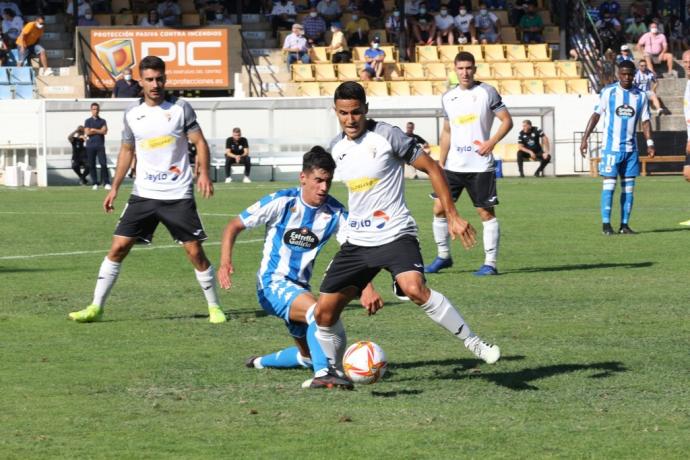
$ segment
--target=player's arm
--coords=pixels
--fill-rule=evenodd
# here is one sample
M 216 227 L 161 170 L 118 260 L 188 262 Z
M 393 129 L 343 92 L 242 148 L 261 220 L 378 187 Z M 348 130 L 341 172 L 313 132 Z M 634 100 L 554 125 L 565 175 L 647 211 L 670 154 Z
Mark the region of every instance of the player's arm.
M 242 156 L 249 156 L 250 152 L 249 145 L 248 147 L 248 142 L 245 142 L 244 148 Z
M 111 213 L 114 209 L 114 202 L 117 196 L 119 188 L 127 173 L 130 165 L 134 156 L 135 149 L 133 144 L 122 142 L 118 156 L 116 169 L 112 183 L 112 187 L 104 200 L 103 205 L 104 210 L 108 213 Z
M 360 301 L 363 307 L 368 311 L 368 315 L 374 315 L 379 310 L 383 307 L 384 303 L 382 298 L 379 293 L 375 289 L 373 283 L 368 283 L 362 291 L 362 293 L 360 297 Z
M 196 164 L 197 186 L 197 190 L 201 192 L 205 199 L 213 196 L 213 185 L 209 175 L 209 169 L 210 157 L 208 145 L 201 129 L 198 129 L 187 133 L 188 140 L 195 145 L 197 151 Z
M 478 153 L 483 156 L 491 153 L 496 144 L 506 136 L 513 126 L 512 117 L 507 109 L 496 112 L 495 114 L 501 123 L 495 134 L 485 141 L 479 146 Z
M 445 165 L 449 151 L 450 147 L 450 127 L 449 120 L 445 118 L 440 138 L 439 145 L 440 149 L 439 158 L 438 162 L 441 168 L 445 168 Z
M 584 132 L 581 143 L 580 148 L 580 152 L 583 158 L 586 158 L 588 151 L 588 141 L 589 137 L 598 123 L 600 118 L 600 114 L 595 112 L 590 118 Z
M 641 125 L 643 134 L 645 139 L 647 143 L 647 154 L 649 158 L 653 158 L 655 155 L 655 149 L 653 140 L 651 134 L 652 130 L 651 129 L 651 124 L 650 119 L 643 121 Z
M 220 264 L 217 273 L 217 279 L 220 285 L 224 289 L 229 289 L 232 285 L 231 275 L 234 273 L 234 268 L 232 262 L 232 253 L 237 236 L 246 228 L 242 221 L 238 216 L 229 222 L 224 229 L 221 244 Z
M 543 140 L 542 147 L 544 154 L 550 154 L 550 141 L 547 135 L 542 133 Z
M 689 140 L 686 144 L 686 154 L 683 172 L 686 181 L 690 182 L 690 142 Z
M 453 239 L 459 237 L 464 247 L 468 249 L 476 244 L 476 231 L 471 225 L 458 214 L 451 197 L 447 181 L 444 172 L 440 165 L 436 162 L 426 153 L 421 153 L 412 164 L 415 168 L 424 172 L 429 176 L 433 189 L 443 208 L 448 222 L 449 233 Z
M 530 155 L 534 155 L 534 152 L 528 148 L 523 144 L 520 142 L 518 142 L 518 151 L 524 152 L 530 154 Z

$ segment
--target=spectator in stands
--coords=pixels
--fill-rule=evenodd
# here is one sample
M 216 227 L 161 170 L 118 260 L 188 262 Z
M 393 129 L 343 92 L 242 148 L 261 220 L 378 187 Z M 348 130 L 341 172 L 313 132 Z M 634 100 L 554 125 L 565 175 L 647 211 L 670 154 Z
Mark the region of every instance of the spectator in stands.
M 600 3 L 599 8 L 599 14 L 601 18 L 607 13 L 612 17 L 618 19 L 620 14 L 621 7 L 618 1 L 614 0 L 612 1 L 604 1 Z
M 648 12 L 647 5 L 647 1 L 640 1 L 636 0 L 631 2 L 629 8 L 629 17 L 634 18 L 638 17 L 642 19 L 643 22 L 647 20 Z
M 338 0 L 320 0 L 316 7 L 319 14 L 323 17 L 327 24 L 329 28 L 334 21 L 339 21 L 342 15 L 342 11 L 339 4 Z
M 599 9 L 599 8 L 594 5 L 593 4 L 593 0 L 585 0 L 584 3 L 585 9 L 589 16 L 592 22 L 595 23 L 600 20 Z
M 164 0 L 158 4 L 157 9 L 159 15 L 162 21 L 165 26 L 179 26 L 181 23 L 181 8 L 175 1 L 171 0 Z
M 86 27 L 91 26 L 91 27 L 100 25 L 98 21 L 94 17 L 92 12 L 90 8 L 85 10 L 84 16 L 80 16 L 78 19 L 77 26 L 82 26 Z
M 520 22 L 521 17 L 523 16 L 527 9 L 528 5 L 532 3 L 533 0 L 516 0 L 511 6 L 509 13 L 510 22 L 513 26 L 517 26 Z
M 85 0 L 77 0 L 77 16 L 82 18 L 85 14 L 87 9 L 91 11 L 91 6 L 89 1 Z M 74 5 L 72 1 L 67 2 L 66 14 L 69 16 L 73 16 L 74 9 Z
M 399 9 L 396 7 L 386 19 L 385 26 L 389 42 L 396 44 L 400 43 L 399 42 L 401 32 L 404 33 L 408 30 L 407 27 L 407 21 L 403 18 L 401 18 L 401 14 Z
M 225 7 L 220 3 L 216 8 L 212 19 L 206 22 L 210 25 L 229 25 L 234 24 L 230 17 L 226 14 Z
M 280 28 L 286 28 L 291 29 L 295 22 L 297 13 L 292 1 L 281 0 L 280 2 L 274 4 L 270 14 L 271 18 L 272 28 L 274 38 L 277 37 L 277 30 Z
M 434 16 L 427 11 L 426 2 L 421 2 L 419 8 L 419 12 L 415 18 L 415 22 L 412 29 L 416 43 L 422 45 L 431 45 L 435 39 L 436 31 L 436 24 Z
M 473 43 L 477 43 L 476 30 L 474 23 L 474 17 L 464 5 L 460 7 L 458 14 L 454 19 L 454 24 L 458 34 L 458 44 Z M 455 72 L 450 72 L 451 76 Z
M 86 156 L 85 144 L 86 138 L 84 131 L 84 126 L 79 125 L 76 130 L 69 134 L 68 138 L 67 138 L 72 147 L 72 153 L 71 164 L 73 171 L 77 174 L 82 185 L 87 185 L 88 183 L 87 179 L 89 172 L 89 168 Z
M 474 18 L 474 23 L 477 31 L 478 39 L 482 44 L 491 44 L 500 43 L 501 39 L 500 34 L 500 28 L 501 24 L 500 21 L 496 15 L 488 11 L 486 3 L 479 3 L 479 13 Z
M 371 28 L 382 28 L 384 25 L 384 6 L 382 0 L 361 0 L 359 8 L 363 17 L 367 19 Z
M 673 56 L 667 52 L 668 47 L 665 35 L 659 31 L 657 23 L 652 22 L 647 33 L 641 36 L 637 44 L 637 49 L 643 53 L 649 69 L 654 72 L 653 65 L 657 63 L 666 62 L 669 76 L 677 77 L 677 73 L 673 68 Z
M 327 28 L 325 19 L 319 16 L 316 7 L 310 8 L 308 16 L 303 21 L 303 25 L 306 39 L 310 45 L 324 45 L 324 38 Z
M 635 74 L 633 80 L 633 85 L 646 94 L 648 98 L 654 106 L 656 111 L 657 117 L 663 113 L 671 113 L 663 105 L 660 99 L 655 92 L 658 85 L 658 81 L 655 74 L 648 67 L 645 59 L 640 59 L 638 69 Z
M 339 21 L 335 21 L 331 23 L 331 29 L 332 35 L 331 44 L 327 47 L 327 51 L 331 56 L 332 63 L 349 63 L 351 59 L 351 54 L 348 49 L 347 41 L 341 29 L 343 29 Z
M 23 16 L 18 4 L 12 1 L 0 1 L 0 11 L 5 11 L 3 10 L 7 8 L 12 9 L 16 16 L 22 17 Z
M 88 159 L 90 172 L 93 186 L 93 190 L 97 190 L 99 184 L 96 165 L 97 158 L 101 169 L 100 179 L 100 183 L 107 190 L 111 189 L 109 173 L 105 148 L 105 141 L 104 137 L 107 133 L 108 129 L 106 121 L 99 116 L 100 111 L 100 107 L 98 103 L 92 103 L 90 107 L 91 115 L 84 123 L 84 131 L 87 137 L 85 146 Z
M 8 48 L 14 48 L 15 46 L 16 40 L 23 29 L 24 23 L 21 17 L 17 15 L 13 9 L 9 8 L 5 8 L 2 12 L 2 32 L 4 40 Z
M 43 75 L 48 76 L 53 74 L 52 69 L 48 67 L 47 55 L 45 50 L 39 43 L 44 31 L 45 20 L 44 16 L 39 15 L 35 20 L 27 23 L 23 28 L 16 41 L 19 53 L 18 66 L 30 65 L 29 59 L 36 55 L 39 59 Z
M 551 157 L 549 153 L 550 149 L 549 139 L 538 127 L 534 127 L 529 119 L 522 121 L 522 129 L 519 133 L 518 138 L 518 145 L 517 160 L 520 177 L 525 177 L 524 174 L 523 164 L 525 160 L 539 160 L 540 164 L 534 175 L 536 177 L 544 177 L 544 168 L 550 163 Z
M 618 65 L 622 62 L 627 60 L 634 61 L 634 58 L 631 51 L 629 46 L 627 45 L 622 45 L 620 48 L 620 52 L 621 53 L 616 56 L 616 65 Z
M 291 33 L 285 39 L 283 46 L 283 50 L 287 52 L 287 61 L 288 69 L 295 61 L 300 61 L 305 64 L 310 63 L 309 50 L 307 39 L 304 36 L 304 27 L 300 24 L 293 24 Z
M 241 130 L 239 127 L 235 127 L 232 132 L 232 136 L 226 139 L 225 161 L 225 167 L 226 183 L 232 182 L 231 173 L 231 165 L 240 164 L 244 166 L 244 174 L 243 183 L 251 183 L 250 177 L 251 163 L 249 155 L 249 148 L 247 139 L 241 136 Z
M 131 68 L 126 68 L 122 73 L 122 78 L 117 80 L 113 89 L 112 98 L 133 98 L 140 97 L 142 93 L 142 88 L 138 81 L 133 79 Z
M 361 13 L 358 9 L 353 12 L 350 22 L 346 24 L 344 30 L 348 45 L 351 47 L 360 46 L 366 46 L 369 42 L 368 36 L 369 32 L 369 24 L 366 18 L 361 17 Z
M 486 7 L 487 7 L 493 10 L 505 10 L 507 7 L 505 0 L 486 0 L 485 3 Z
M 647 32 L 647 27 L 642 16 L 636 16 L 632 18 L 631 17 L 625 30 L 625 38 L 627 42 L 637 42 L 641 36 Z
M 435 16 L 436 34 L 436 39 L 437 45 L 441 45 L 445 42 L 451 45 L 455 43 L 455 35 L 454 19 L 448 12 L 447 4 L 442 4 L 438 15 Z
M 615 18 L 614 18 L 610 12 L 603 10 L 600 20 L 596 22 L 595 26 L 601 39 L 603 49 L 619 49 L 621 40 L 620 36 L 622 29 L 620 22 Z
M 465 7 L 466 10 L 471 10 L 471 0 L 449 0 L 447 3 L 447 7 L 450 15 L 454 17 L 458 15 L 461 7 Z
M 151 9 L 146 17 L 142 18 L 139 25 L 143 27 L 165 27 L 162 20 L 160 18 L 158 13 L 156 9 Z
M 536 11 L 536 5 L 532 3 L 527 5 L 527 9 L 521 19 L 518 26 L 521 31 L 523 43 L 543 43 L 543 38 L 542 34 L 544 27 L 543 19 Z
M 372 40 L 370 48 L 365 51 L 364 56 L 365 63 L 363 68 L 360 72 L 360 78 L 365 81 L 374 80 L 379 81 L 383 79 L 384 62 L 385 58 L 385 52 L 380 49 L 380 41 L 379 37 L 376 37 Z
M 420 4 L 423 3 L 423 0 L 405 0 L 404 7 L 405 17 L 410 33 L 411 34 L 413 33 L 414 26 L 416 25 L 416 20 L 419 13 Z M 413 37 L 412 35 L 409 36 Z

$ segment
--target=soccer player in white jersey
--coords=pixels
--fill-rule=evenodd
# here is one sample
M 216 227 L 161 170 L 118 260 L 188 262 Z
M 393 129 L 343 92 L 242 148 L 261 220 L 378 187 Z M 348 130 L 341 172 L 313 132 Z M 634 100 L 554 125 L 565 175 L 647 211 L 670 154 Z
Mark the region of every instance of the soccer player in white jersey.
M 442 169 L 415 141 L 398 128 L 385 123 L 366 119 L 368 108 L 364 88 L 356 82 L 345 82 L 336 89 L 334 96 L 335 111 L 343 132 L 331 142 L 330 150 L 337 164 L 338 175 L 348 188 L 348 219 L 344 243 L 329 265 L 322 282 L 315 312 L 318 340 L 329 362 L 329 370 L 317 372 L 311 387 L 337 387 L 351 389 L 354 385 L 342 374 L 342 360 L 346 344 L 346 337 L 340 314 L 348 303 L 383 269 L 390 272 L 405 295 L 422 308 L 431 319 L 463 342 L 466 347 L 478 357 L 489 363 L 496 362 L 500 356 L 499 347 L 484 342 L 472 332 L 460 314 L 444 295 L 428 288 L 423 275 L 423 262 L 417 236 L 417 226 L 406 205 L 404 197 L 404 164 L 409 164 L 429 175 L 432 185 L 447 213 L 449 231 L 468 248 L 475 244 L 475 231 L 455 210 Z
M 647 147 L 647 153 L 650 158 L 655 155 L 654 143 L 651 137 L 651 127 L 648 98 L 645 94 L 632 85 L 635 72 L 635 64 L 631 61 L 624 61 L 619 64 L 618 75 L 619 81 L 607 86 L 601 91 L 599 99 L 585 130 L 580 146 L 581 156 L 586 157 L 588 150 L 588 139 L 601 117 L 604 116 L 603 137 L 599 173 L 603 178 L 601 201 L 602 230 L 605 235 L 611 235 L 615 233 L 611 225 L 611 212 L 617 176 L 621 176 L 621 223 L 618 234 L 636 234 L 628 225 L 633 205 L 635 178 L 639 175 L 640 167 L 636 137 L 636 128 L 640 120 Z
M 116 227 L 109 252 L 100 266 L 92 304 L 82 310 L 70 313 L 68 317 L 78 322 L 94 322 L 102 319 L 105 302 L 119 275 L 122 263 L 136 241 L 150 243 L 157 225 L 162 222 L 166 226 L 172 237 L 182 245 L 195 270 L 196 276 L 208 304 L 210 323 L 225 323 L 226 318 L 219 305 L 214 270 L 203 250 L 202 243 L 207 237 L 198 214 L 193 193 L 193 176 L 188 157 L 187 140 L 196 146 L 197 152 L 196 166 L 197 188 L 206 199 L 213 195 L 213 186 L 208 174 L 209 156 L 208 145 L 189 102 L 165 95 L 165 63 L 157 56 L 147 56 L 141 60 L 139 67 L 144 93 L 143 98 L 126 109 L 120 150 L 112 188 L 103 202 L 104 211 L 111 214 L 121 184 L 136 152 L 137 157 L 136 176 L 132 192 Z
M 316 328 L 313 312 L 316 305 L 316 299 L 310 291 L 310 281 L 315 260 L 320 251 L 333 234 L 340 238 L 347 221 L 347 214 L 344 206 L 328 194 L 336 165 L 331 155 L 321 147 L 316 146 L 304 155 L 299 187 L 281 190 L 265 196 L 228 223 L 223 234 L 220 263 L 217 277 L 222 288 L 230 289 L 235 268 L 232 262 L 232 257 L 235 240 L 243 230 L 265 225 L 266 229 L 263 256 L 257 276 L 257 297 L 262 308 L 269 314 L 283 319 L 297 345 L 261 357 L 251 356 L 245 364 L 251 368 L 282 368 L 311 367 L 314 371 L 327 370 L 328 362 L 315 336 Z M 363 307 L 374 312 L 383 304 L 381 298 L 369 284 L 362 294 Z
M 685 71 L 687 80 L 684 95 L 684 114 L 686 119 L 687 133 L 686 154 L 683 171 L 684 176 L 687 181 L 690 182 L 690 50 L 686 50 L 682 56 L 682 61 Z M 690 221 L 688 221 L 688 225 L 690 225 Z
M 499 204 L 496 187 L 495 164 L 492 149 L 513 127 L 512 117 L 495 88 L 474 79 L 476 68 L 473 54 L 461 51 L 455 56 L 454 65 L 459 84 L 441 97 L 445 120 L 441 134 L 439 164 L 445 171 L 453 201 L 457 200 L 465 188 L 483 224 L 484 263 L 474 274 L 478 276 L 497 275 L 497 259 L 499 248 L 500 232 L 499 223 L 496 217 L 495 206 Z M 435 199 L 433 208 L 434 218 L 432 226 L 435 241 L 437 245 L 437 258 L 424 269 L 428 273 L 435 273 L 454 264 L 450 254 L 448 227 L 444 208 L 440 200 Z M 498 118 L 501 123 L 492 137 L 490 133 L 494 118 Z

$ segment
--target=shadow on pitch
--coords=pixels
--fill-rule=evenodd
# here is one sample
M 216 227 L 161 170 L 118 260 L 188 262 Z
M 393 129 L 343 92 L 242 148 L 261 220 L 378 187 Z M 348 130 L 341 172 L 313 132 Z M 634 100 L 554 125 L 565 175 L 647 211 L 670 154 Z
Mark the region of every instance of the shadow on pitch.
M 665 228 L 650 230 L 645 231 L 641 231 L 637 232 L 640 234 L 653 233 L 666 233 L 681 232 L 685 232 L 690 231 L 690 227 L 685 227 L 687 228 Z
M 6 267 L 0 266 L 0 273 L 21 273 L 44 272 L 55 271 L 59 270 L 63 271 L 63 269 L 53 268 L 28 268 L 10 267 Z
M 391 398 L 401 396 L 409 396 L 422 394 L 424 392 L 421 390 L 401 390 L 397 391 L 371 391 L 371 395 L 375 397 Z
M 647 268 L 653 266 L 655 262 L 640 262 L 636 263 L 607 263 L 585 264 L 561 265 L 557 266 L 537 267 L 526 267 L 517 269 L 507 270 L 503 273 L 528 273 L 551 272 L 586 270 L 604 269 L 613 268 Z

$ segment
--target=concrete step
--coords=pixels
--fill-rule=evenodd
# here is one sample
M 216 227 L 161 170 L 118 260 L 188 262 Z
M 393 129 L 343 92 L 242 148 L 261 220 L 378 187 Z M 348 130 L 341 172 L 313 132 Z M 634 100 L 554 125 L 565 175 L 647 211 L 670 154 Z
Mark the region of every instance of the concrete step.
M 270 34 L 272 30 L 271 24 L 267 22 L 263 22 L 251 23 L 243 22 L 242 27 L 243 32 L 248 31 L 268 31 Z
M 75 35 L 65 31 L 60 31 L 58 32 L 45 32 L 41 38 L 41 42 L 44 47 L 48 48 L 51 43 L 54 42 L 71 44 Z
M 678 96 L 682 97 L 684 93 L 687 82 L 687 79 L 683 78 L 663 78 L 659 80 L 659 84 L 656 91 L 658 95 L 662 97 L 667 96 Z
M 75 53 L 74 49 L 66 49 L 60 48 L 62 49 L 46 49 L 46 54 L 49 59 L 75 59 Z
M 75 68 L 67 68 L 65 69 L 59 69 L 59 75 L 49 76 L 45 76 L 37 75 L 36 79 L 39 98 L 64 98 L 71 99 L 82 98 L 85 96 L 84 87 L 84 81 L 82 76 L 78 75 Z
M 652 125 L 654 130 L 657 131 L 661 130 L 666 131 L 685 131 L 687 127 L 686 121 L 684 116 L 682 112 L 678 115 L 663 115 L 657 118 Z
M 49 67 L 56 68 L 61 68 L 70 67 L 74 65 L 75 64 L 75 60 L 72 56 L 72 58 L 52 58 L 48 57 L 48 63 Z

